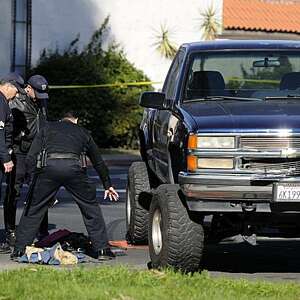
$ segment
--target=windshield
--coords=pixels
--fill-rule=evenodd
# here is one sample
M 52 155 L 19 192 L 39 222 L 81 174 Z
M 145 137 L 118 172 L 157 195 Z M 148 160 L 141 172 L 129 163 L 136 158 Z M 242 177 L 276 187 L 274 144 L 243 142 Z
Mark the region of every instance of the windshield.
M 263 99 L 267 97 L 285 97 L 289 95 L 300 95 L 300 51 L 240 51 L 220 52 L 198 53 L 192 55 L 189 64 L 189 71 L 184 90 L 184 100 L 202 99 L 207 97 L 213 99 L 211 96 L 235 97 Z

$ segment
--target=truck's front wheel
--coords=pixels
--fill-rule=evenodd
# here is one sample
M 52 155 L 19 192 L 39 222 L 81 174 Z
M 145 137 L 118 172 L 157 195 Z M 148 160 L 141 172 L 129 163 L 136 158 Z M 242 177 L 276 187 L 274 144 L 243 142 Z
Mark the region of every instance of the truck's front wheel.
M 167 184 L 159 186 L 152 200 L 149 215 L 150 223 L 149 238 L 149 248 L 152 266 L 153 268 L 170 267 L 186 272 L 194 272 L 199 270 L 203 250 L 204 234 L 202 225 L 191 220 L 186 209 L 182 203 L 178 193 L 179 189 L 178 185 Z

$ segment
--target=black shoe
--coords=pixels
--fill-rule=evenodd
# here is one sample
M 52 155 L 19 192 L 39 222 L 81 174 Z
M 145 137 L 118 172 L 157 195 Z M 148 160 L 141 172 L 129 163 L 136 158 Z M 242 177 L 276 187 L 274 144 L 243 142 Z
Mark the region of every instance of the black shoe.
M 23 250 L 18 249 L 14 249 L 10 256 L 10 259 L 14 261 L 18 261 L 18 259 L 24 255 L 25 251 Z
M 6 233 L 6 243 L 8 243 L 10 247 L 14 247 L 15 246 L 16 238 L 15 230 L 8 230 Z
M 115 259 L 116 256 L 115 255 L 111 250 L 110 248 L 104 248 L 106 249 L 102 249 L 98 251 L 98 255 L 97 259 L 101 261 L 109 260 L 114 259 Z
M 7 254 L 11 253 L 11 249 L 10 246 L 6 241 L 5 243 L 1 243 L 0 246 L 0 254 Z

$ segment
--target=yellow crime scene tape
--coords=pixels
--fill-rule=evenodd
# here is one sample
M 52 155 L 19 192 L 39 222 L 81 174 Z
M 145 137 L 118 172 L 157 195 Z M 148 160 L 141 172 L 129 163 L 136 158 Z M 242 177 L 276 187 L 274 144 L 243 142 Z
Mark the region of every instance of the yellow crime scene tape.
M 115 83 L 102 84 L 84 85 L 50 85 L 49 88 L 52 89 L 80 89 L 99 88 L 123 88 L 141 86 L 147 86 L 159 84 L 161 84 L 164 82 L 147 81 L 143 81 L 145 82 L 135 82 Z M 249 82 L 254 82 L 274 84 L 279 84 L 279 80 L 250 79 L 236 78 L 228 78 L 228 81 Z
M 75 89 L 102 88 L 124 88 L 138 86 L 148 86 L 157 84 L 161 84 L 163 82 L 155 82 L 149 81 L 146 81 L 142 82 L 134 82 L 118 83 L 104 84 L 84 85 L 50 85 L 49 88 L 52 89 Z

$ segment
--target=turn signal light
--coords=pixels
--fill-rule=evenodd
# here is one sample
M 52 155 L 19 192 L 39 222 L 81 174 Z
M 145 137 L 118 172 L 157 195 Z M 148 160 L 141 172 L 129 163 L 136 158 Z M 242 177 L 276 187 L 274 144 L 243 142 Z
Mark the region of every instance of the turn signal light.
M 193 172 L 197 169 L 198 159 L 196 156 L 192 155 L 188 155 L 187 158 L 187 167 L 188 171 Z
M 196 135 L 192 134 L 190 136 L 189 134 L 188 143 L 188 149 L 196 149 L 197 147 L 197 143 L 198 139 Z

